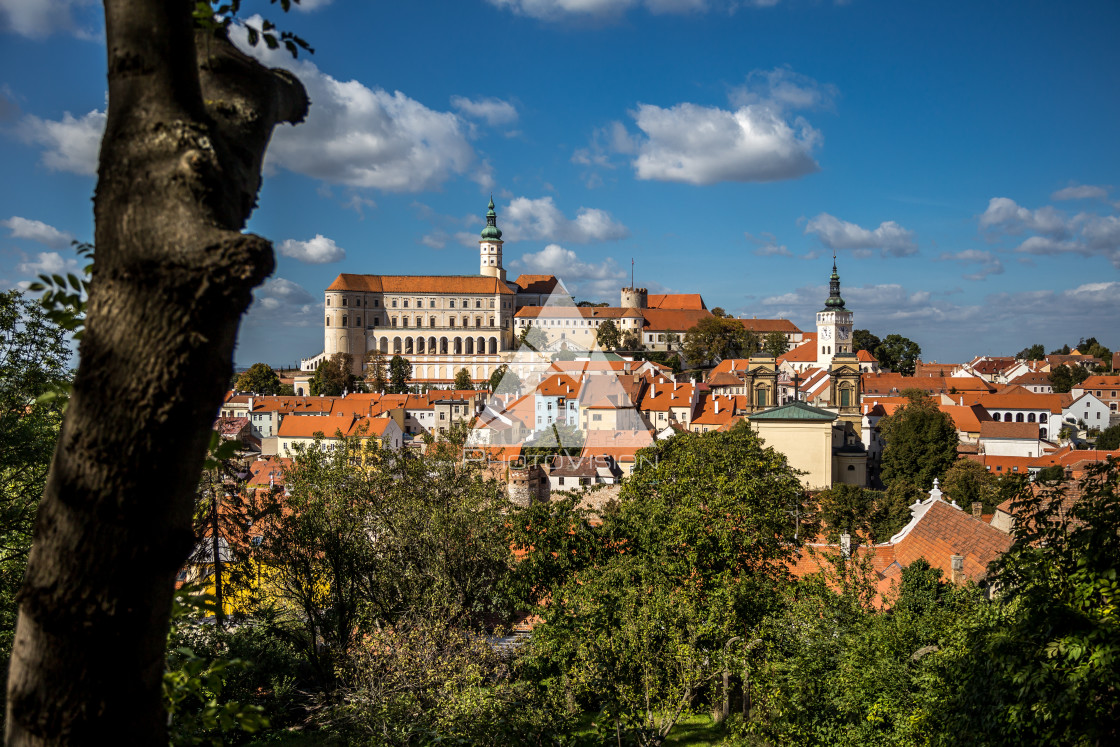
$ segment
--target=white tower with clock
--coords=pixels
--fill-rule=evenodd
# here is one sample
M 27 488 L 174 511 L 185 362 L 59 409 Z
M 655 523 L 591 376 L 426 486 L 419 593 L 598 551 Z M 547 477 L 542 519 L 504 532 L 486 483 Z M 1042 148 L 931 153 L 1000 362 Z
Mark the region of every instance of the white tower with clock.
M 830 294 L 823 309 L 816 314 L 817 332 L 817 366 L 826 369 L 830 366 L 834 355 L 841 353 L 851 353 L 853 349 L 852 337 L 853 323 L 853 313 L 845 308 L 845 303 L 840 294 L 840 281 L 834 256 L 834 261 L 830 283 Z

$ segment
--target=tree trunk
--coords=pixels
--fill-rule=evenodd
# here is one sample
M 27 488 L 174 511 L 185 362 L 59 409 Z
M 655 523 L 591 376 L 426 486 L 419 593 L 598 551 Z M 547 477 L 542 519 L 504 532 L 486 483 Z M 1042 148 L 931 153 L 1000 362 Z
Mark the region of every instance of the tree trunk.
M 220 32 L 193 31 L 190 0 L 105 0 L 109 95 L 107 125 L 101 147 L 95 210 L 96 263 L 78 372 L 41 506 L 23 588 L 9 680 L 6 742 L 10 745 L 112 744 L 167 745 L 166 718 L 160 699 L 174 575 L 192 548 L 191 511 L 212 422 L 231 374 L 231 357 L 240 317 L 251 301 L 251 290 L 274 269 L 270 242 L 240 231 L 255 204 L 264 152 L 275 123 L 302 121 L 309 105 L 302 85 L 288 72 L 269 70 L 236 50 Z

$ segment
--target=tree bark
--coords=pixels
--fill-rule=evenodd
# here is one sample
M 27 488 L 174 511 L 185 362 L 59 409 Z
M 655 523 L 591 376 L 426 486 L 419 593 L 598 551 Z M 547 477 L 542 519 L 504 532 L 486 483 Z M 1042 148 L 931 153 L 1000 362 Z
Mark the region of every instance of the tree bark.
M 303 87 L 291 73 L 268 69 L 237 50 L 221 32 L 193 30 L 190 0 L 105 0 L 109 101 L 94 202 L 96 261 L 78 373 L 41 505 L 23 588 L 9 680 L 6 740 L 8 745 L 167 745 L 167 724 L 160 696 L 174 575 L 192 548 L 191 510 L 212 423 L 232 371 L 232 353 L 240 317 L 251 301 L 251 290 L 274 269 L 270 242 L 241 231 L 255 204 L 265 147 L 277 122 L 302 122 L 309 104 Z

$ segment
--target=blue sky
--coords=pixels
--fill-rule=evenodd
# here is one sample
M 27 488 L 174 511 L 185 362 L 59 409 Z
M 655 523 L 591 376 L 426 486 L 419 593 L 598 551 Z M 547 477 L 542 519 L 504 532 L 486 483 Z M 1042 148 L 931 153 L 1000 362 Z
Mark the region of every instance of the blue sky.
M 857 327 L 914 338 L 927 360 L 962 361 L 978 354 L 1011 354 L 1036 341 L 1051 349 L 1089 335 L 1120 349 L 1120 96 L 1120 5 L 1113 3 L 941 3 L 679 0 L 316 0 L 285 16 L 264 0 L 245 0 L 245 13 L 261 13 L 310 41 L 317 53 L 299 60 L 258 50 L 262 60 L 291 68 L 305 81 L 314 104 L 307 123 L 275 134 L 259 206 L 248 227 L 276 242 L 279 264 L 243 323 L 236 363 L 289 363 L 322 351 L 322 291 L 338 273 L 476 274 L 477 240 L 490 194 L 495 196 L 509 273 L 552 272 L 580 297 L 616 301 L 634 260 L 637 283 L 656 291 L 701 292 L 709 306 L 748 316 L 791 318 L 808 331 L 824 298 L 834 250 Z M 91 198 L 106 96 L 103 28 L 98 5 L 88 0 L 0 0 L 0 163 L 0 287 L 24 284 L 40 269 L 61 270 L 76 263 L 68 241 L 93 237 Z

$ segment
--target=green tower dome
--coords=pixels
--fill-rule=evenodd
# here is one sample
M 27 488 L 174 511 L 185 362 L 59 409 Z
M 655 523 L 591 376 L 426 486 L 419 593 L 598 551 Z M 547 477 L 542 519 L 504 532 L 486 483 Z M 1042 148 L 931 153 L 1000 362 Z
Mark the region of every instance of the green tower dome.
M 840 279 L 837 270 L 835 253 L 834 255 L 834 262 L 830 279 L 830 294 L 825 303 L 824 311 L 832 310 L 836 311 L 845 309 L 845 303 L 840 294 Z
M 487 220 L 487 224 L 480 234 L 483 240 L 501 240 L 502 232 L 496 225 L 496 216 L 495 207 L 492 196 L 488 205 Z

